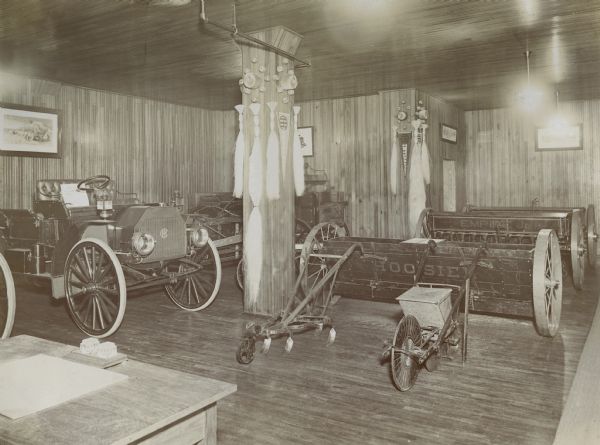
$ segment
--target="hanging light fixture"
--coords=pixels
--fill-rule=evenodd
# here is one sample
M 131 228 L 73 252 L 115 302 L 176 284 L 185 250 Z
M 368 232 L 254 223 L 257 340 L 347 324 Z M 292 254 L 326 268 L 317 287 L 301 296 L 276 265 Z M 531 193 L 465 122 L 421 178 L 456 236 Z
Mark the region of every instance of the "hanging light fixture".
M 547 126 L 556 130 L 564 130 L 567 126 L 567 122 L 565 118 L 559 109 L 559 94 L 558 89 L 555 93 L 556 100 L 555 105 L 555 112 L 550 118 Z
M 538 107 L 541 101 L 542 97 L 542 93 L 539 88 L 534 85 L 532 85 L 530 75 L 530 61 L 531 51 L 527 50 L 524 54 L 526 58 L 527 76 L 527 84 L 518 92 L 517 97 L 519 104 L 524 111 L 532 112 Z

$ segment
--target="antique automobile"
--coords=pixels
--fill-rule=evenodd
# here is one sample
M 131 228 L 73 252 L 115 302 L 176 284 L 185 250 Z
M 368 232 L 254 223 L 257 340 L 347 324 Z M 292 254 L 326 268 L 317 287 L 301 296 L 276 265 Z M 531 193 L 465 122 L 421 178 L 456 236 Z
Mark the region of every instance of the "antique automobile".
M 125 311 L 127 294 L 150 288 L 163 287 L 166 294 L 180 308 L 190 311 L 202 310 L 211 304 L 219 290 L 221 275 L 221 265 L 218 252 L 205 229 L 195 222 L 183 216 L 177 208 L 158 203 L 142 205 L 116 190 L 110 178 L 102 175 L 80 180 L 38 180 L 31 210 L 0 210 L 0 253 L 4 254 L 14 276 L 26 276 L 28 281 L 49 281 L 53 299 L 66 298 L 69 313 L 77 327 L 89 336 L 106 337 L 112 334 L 120 327 Z

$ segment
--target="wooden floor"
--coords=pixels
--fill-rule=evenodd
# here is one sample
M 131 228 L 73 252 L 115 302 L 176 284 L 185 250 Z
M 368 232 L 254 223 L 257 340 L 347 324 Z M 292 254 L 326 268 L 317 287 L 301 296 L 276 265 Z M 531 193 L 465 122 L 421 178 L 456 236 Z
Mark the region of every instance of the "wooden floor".
M 595 310 L 600 280 L 600 273 L 587 273 L 585 291 L 576 292 L 568 285 L 563 294 L 563 316 L 559 333 L 553 340 L 538 336 L 531 321 L 473 315 L 470 319 L 469 360 L 463 368 L 457 353 L 455 361 L 444 361 L 435 373 L 422 370 L 412 391 L 400 393 L 392 385 L 387 364 L 379 364 L 382 342 L 393 335 L 399 312 L 399 305 L 343 299 L 333 308 L 337 339 L 333 346 L 326 348 L 326 335 L 316 336 L 312 333 L 296 335 L 292 353 L 284 353 L 282 340 L 274 340 L 268 355 L 258 354 L 253 363 L 246 366 L 236 363 L 235 353 L 244 324 L 255 317 L 242 314 L 242 297 L 233 280 L 234 268 L 224 269 L 224 280 L 221 292 L 211 307 L 200 313 L 189 313 L 177 308 L 161 292 L 129 299 L 123 324 L 111 340 L 132 358 L 170 368 L 236 383 L 239 390 L 219 405 L 218 438 L 220 444 L 551 444 Z M 52 304 L 44 292 L 20 287 L 17 292 L 17 314 L 13 335 L 27 334 L 75 345 L 79 345 L 82 335 L 71 322 L 64 306 Z

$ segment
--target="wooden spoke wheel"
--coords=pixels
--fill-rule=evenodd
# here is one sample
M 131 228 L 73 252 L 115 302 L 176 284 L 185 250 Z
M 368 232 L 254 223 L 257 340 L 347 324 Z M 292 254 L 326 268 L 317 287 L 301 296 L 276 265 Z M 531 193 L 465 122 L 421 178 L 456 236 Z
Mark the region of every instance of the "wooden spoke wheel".
M 122 268 L 114 252 L 107 244 L 100 240 L 88 238 L 79 241 L 71 250 L 67 258 L 65 266 L 65 289 L 68 308 L 71 316 L 78 328 L 89 336 L 102 338 L 113 334 L 119 327 L 123 319 L 126 303 L 126 283 Z
M 190 260 L 183 259 L 172 262 L 167 267 L 167 271 L 175 275 L 174 280 L 165 286 L 166 293 L 173 302 L 182 309 L 189 311 L 199 311 L 209 306 L 215 298 L 220 288 L 221 278 L 221 263 L 218 250 L 210 238 L 206 245 L 197 250 Z
M 238 263 L 236 269 L 236 281 L 238 286 L 242 291 L 244 288 L 245 267 L 243 257 Z
M 431 238 L 432 236 L 427 224 L 427 218 L 429 213 L 431 209 L 425 207 L 420 214 L 418 219 L 417 224 L 415 231 L 415 236 L 418 237 Z
M 598 236 L 596 233 L 595 210 L 594 205 L 590 204 L 587 209 L 586 216 L 587 247 L 588 263 L 591 267 L 594 267 L 596 263 L 597 247 L 597 240 Z
M 562 270 L 560 248 L 556 234 L 552 229 L 541 229 L 535 243 L 533 263 L 533 302 L 535 323 L 540 335 L 550 337 L 555 335 L 559 327 L 562 304 Z
M 324 276 L 330 271 L 330 264 L 326 258 L 319 257 L 318 253 L 322 250 L 324 242 L 340 237 L 347 236 L 344 228 L 334 223 L 321 223 L 313 227 L 307 236 L 302 248 L 299 264 L 299 270 L 303 275 L 301 279 L 301 286 L 305 296 L 308 296 L 321 281 Z M 334 279 L 330 279 L 316 295 L 308 306 L 309 314 L 319 316 L 325 314 L 332 296 Z
M 294 238 L 296 244 L 300 244 L 304 242 L 307 236 L 311 229 L 308 223 L 300 219 L 296 218 L 295 221 L 295 233 Z
M 7 262 L 1 252 L 0 255 L 0 338 L 4 339 L 9 337 L 13 326 L 16 308 L 16 299 L 15 288 L 13 278 Z
M 420 327 L 415 317 L 408 314 L 398 323 L 392 344 L 390 360 L 392 377 L 395 387 L 401 391 L 407 391 L 414 385 L 419 371 L 419 364 L 412 354 L 422 346 L 422 340 Z
M 573 284 L 575 288 L 579 290 L 583 289 L 586 250 L 585 245 L 586 240 L 585 237 L 581 211 L 577 210 L 573 212 L 571 219 L 571 238 L 570 242 L 571 264 Z
M 255 339 L 252 337 L 244 337 L 241 341 L 236 352 L 236 360 L 241 364 L 248 364 L 252 362 L 254 358 L 255 354 Z

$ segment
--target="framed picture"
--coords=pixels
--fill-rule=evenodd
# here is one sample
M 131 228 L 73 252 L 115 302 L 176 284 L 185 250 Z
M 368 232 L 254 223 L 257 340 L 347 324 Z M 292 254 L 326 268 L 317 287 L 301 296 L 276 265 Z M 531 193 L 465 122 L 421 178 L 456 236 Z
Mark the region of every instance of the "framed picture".
M 43 108 L 0 103 L 0 154 L 14 156 L 60 157 L 60 111 Z
M 313 127 L 299 127 L 298 131 L 301 147 L 302 156 L 309 157 L 314 155 L 313 148 Z
M 578 150 L 583 150 L 582 137 L 582 125 L 580 125 L 552 127 L 536 127 L 536 151 Z
M 441 140 L 447 142 L 455 144 L 457 143 L 457 130 L 455 127 L 445 124 L 441 123 L 440 126 L 440 130 Z

